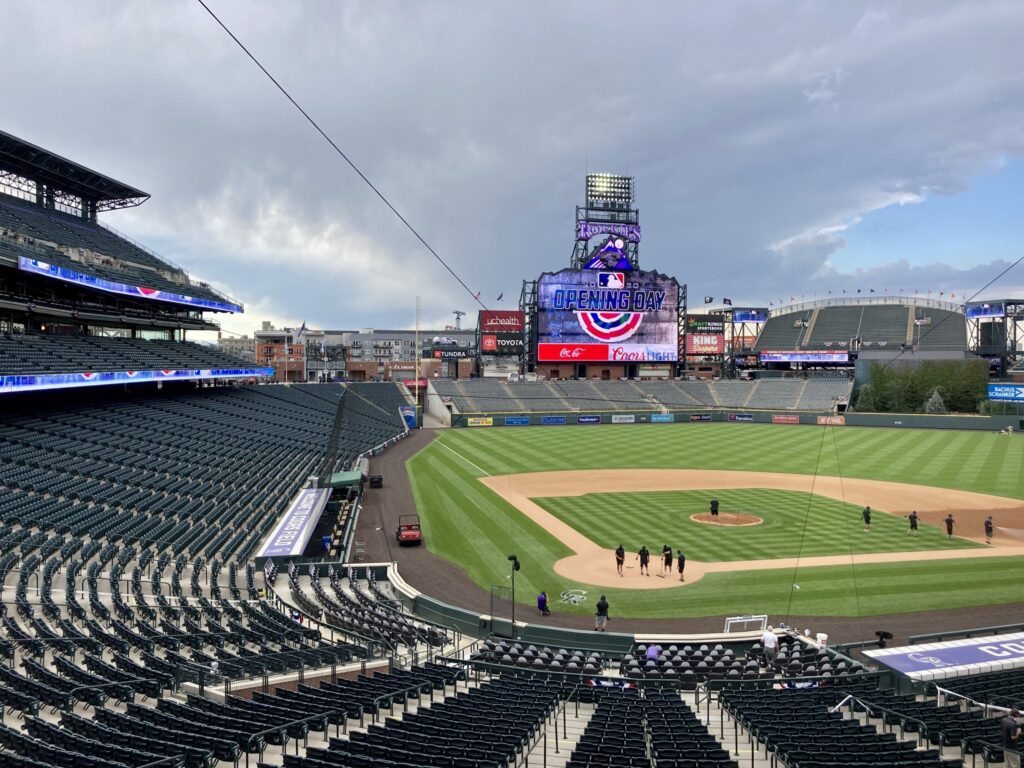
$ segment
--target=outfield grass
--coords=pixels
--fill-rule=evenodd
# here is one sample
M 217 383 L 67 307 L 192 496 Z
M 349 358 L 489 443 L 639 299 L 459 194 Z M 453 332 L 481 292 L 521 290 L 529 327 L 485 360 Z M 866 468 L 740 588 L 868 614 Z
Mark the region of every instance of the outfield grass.
M 961 538 L 950 541 L 942 530 L 922 524 L 918 537 L 907 536 L 907 520 L 875 509 L 870 532 L 864 532 L 860 507 L 825 497 L 799 492 L 766 489 L 716 490 L 597 494 L 533 499 L 541 506 L 604 548 L 613 549 L 621 543 L 633 552 L 643 544 L 657 554 L 666 544 L 694 559 L 706 562 L 877 552 L 914 551 L 985 546 Z M 723 520 L 732 511 L 743 511 L 764 519 L 761 525 L 740 527 L 714 526 L 690 520 L 690 514 L 706 512 L 712 495 L 720 500 Z
M 516 552 L 523 566 L 516 578 L 519 601 L 529 603 L 537 592 L 546 588 L 558 611 L 591 614 L 593 601 L 574 607 L 556 603 L 559 591 L 580 588 L 596 599 L 596 589 L 558 577 L 551 567 L 570 550 L 475 479 L 484 474 L 615 467 L 700 468 L 837 475 L 947 487 L 1024 499 L 1024 440 L 987 433 L 714 423 L 710 424 L 525 428 L 447 431 L 408 463 L 428 548 L 464 568 L 479 586 L 509 585 L 507 554 Z M 710 574 L 686 588 L 667 590 L 605 590 L 614 616 L 677 617 L 768 612 L 789 615 L 854 616 L 1017 602 L 1024 558 L 988 558 L 942 561 L 939 553 L 933 561 Z M 865 534 L 854 524 L 849 537 L 875 536 L 878 531 Z M 849 553 L 848 543 L 833 554 Z

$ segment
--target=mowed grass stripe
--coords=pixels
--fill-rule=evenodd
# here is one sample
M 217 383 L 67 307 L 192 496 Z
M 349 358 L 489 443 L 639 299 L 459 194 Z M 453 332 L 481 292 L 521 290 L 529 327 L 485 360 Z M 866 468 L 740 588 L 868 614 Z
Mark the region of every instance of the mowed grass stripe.
M 611 549 L 622 543 L 633 552 L 643 545 L 658 553 L 666 544 L 704 562 L 860 553 L 982 547 L 974 542 L 956 537 L 951 542 L 937 527 L 922 525 L 918 536 L 908 537 L 906 519 L 875 510 L 870 531 L 864 531 L 860 508 L 825 497 L 796 492 L 760 489 L 697 491 L 639 492 L 539 498 L 535 502 L 603 547 Z M 691 520 L 691 514 L 707 512 L 710 497 L 717 497 L 721 504 L 721 520 L 728 521 L 733 511 L 763 518 L 763 524 L 751 526 L 711 525 Z
M 1024 439 L 991 434 L 913 430 L 798 427 L 740 424 L 520 428 L 448 431 L 438 438 L 492 474 L 606 467 L 701 468 L 812 474 L 821 448 L 819 473 L 923 484 L 1024 498 Z M 797 569 L 795 591 L 792 569 L 711 574 L 686 588 L 666 590 L 605 589 L 615 616 L 656 617 L 726 615 L 758 612 L 850 616 L 1018 602 L 1018 582 L 1024 574 L 1024 558 L 989 558 L 943 561 L 939 551 L 933 560 L 886 564 Z M 473 469 L 435 443 L 410 460 L 409 466 L 429 548 L 465 569 L 482 589 L 509 584 L 507 554 L 514 551 L 524 564 L 516 579 L 520 602 L 528 602 L 542 588 L 554 597 L 563 589 L 584 589 L 592 601 L 576 607 L 555 603 L 555 610 L 592 615 L 595 588 L 556 576 L 552 564 L 570 553 L 565 546 L 479 483 Z M 925 529 L 916 541 L 905 536 L 906 521 L 877 513 L 871 534 L 861 532 L 859 509 L 851 508 L 842 514 L 842 523 L 822 532 L 809 525 L 803 553 L 831 541 L 837 554 L 847 554 L 860 538 L 870 537 L 870 546 L 898 551 L 924 544 Z M 711 547 L 720 559 L 752 558 L 750 541 L 720 535 L 702 545 L 696 536 L 681 541 L 661 539 L 680 530 L 678 508 L 669 503 L 659 529 L 649 532 L 651 549 L 668 543 L 699 559 L 695 547 Z M 638 546 L 636 525 L 614 500 L 601 500 L 593 534 L 595 539 L 620 537 L 632 552 Z M 793 535 L 778 537 L 768 526 L 763 546 L 774 551 L 793 544 Z M 639 577 L 629 570 L 623 583 Z M 704 493 L 697 511 L 707 509 Z M 739 489 L 745 502 L 751 491 Z

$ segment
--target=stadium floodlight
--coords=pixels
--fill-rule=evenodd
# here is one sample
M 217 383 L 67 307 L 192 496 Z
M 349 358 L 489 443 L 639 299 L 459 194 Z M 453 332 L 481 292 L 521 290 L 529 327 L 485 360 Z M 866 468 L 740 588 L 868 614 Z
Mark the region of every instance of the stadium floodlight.
M 635 200 L 635 186 L 634 177 L 605 173 L 597 173 L 586 175 L 586 198 L 588 206 L 595 205 L 599 207 L 617 207 L 628 208 Z

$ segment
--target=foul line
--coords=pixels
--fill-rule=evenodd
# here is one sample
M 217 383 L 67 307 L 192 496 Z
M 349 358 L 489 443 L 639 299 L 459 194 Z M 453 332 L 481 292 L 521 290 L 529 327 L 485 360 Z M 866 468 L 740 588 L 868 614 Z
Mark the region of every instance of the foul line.
M 482 474 L 489 477 L 493 475 L 474 463 L 464 456 L 448 446 L 443 442 L 439 441 L 438 444 L 446 449 L 468 464 L 472 466 Z

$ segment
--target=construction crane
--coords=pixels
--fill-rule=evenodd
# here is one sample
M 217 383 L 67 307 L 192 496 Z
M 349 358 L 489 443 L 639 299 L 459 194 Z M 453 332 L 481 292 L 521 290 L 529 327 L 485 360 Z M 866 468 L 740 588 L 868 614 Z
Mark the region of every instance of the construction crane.
M 461 330 L 461 318 L 467 313 L 460 310 L 454 310 L 453 313 L 455 316 L 455 326 L 456 330 Z

